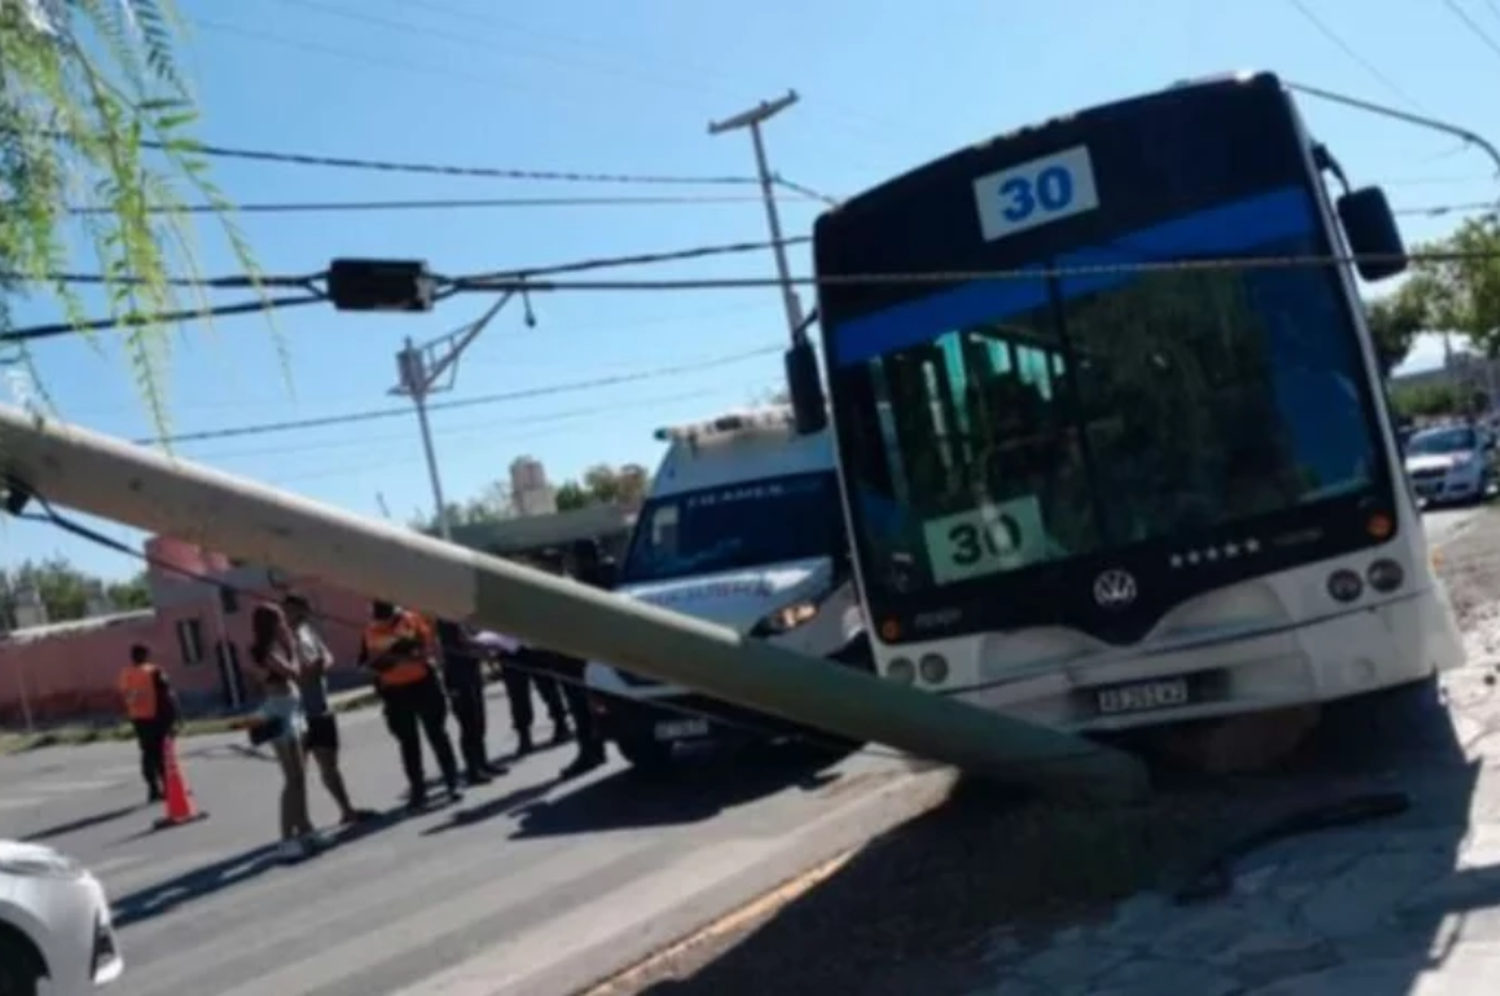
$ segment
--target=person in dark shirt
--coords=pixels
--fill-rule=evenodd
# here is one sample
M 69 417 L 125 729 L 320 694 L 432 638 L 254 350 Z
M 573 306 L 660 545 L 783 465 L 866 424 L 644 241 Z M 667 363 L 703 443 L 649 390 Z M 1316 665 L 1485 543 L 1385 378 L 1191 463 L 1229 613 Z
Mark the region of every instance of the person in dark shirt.
M 550 663 L 563 680 L 563 693 L 573 722 L 578 749 L 576 757 L 561 773 L 564 778 L 576 777 L 603 765 L 607 759 L 605 744 L 593 716 L 584 679 L 587 661 L 561 653 L 552 653 Z M 611 590 L 615 583 L 614 562 L 603 557 L 595 541 L 581 540 L 573 544 L 566 573 L 581 583 L 604 590 Z
M 442 655 L 444 675 L 452 709 L 459 727 L 459 752 L 465 767 L 465 776 L 470 785 L 483 785 L 502 772 L 491 764 L 486 747 L 487 717 L 482 657 L 478 647 L 474 646 L 463 626 L 451 620 L 439 619 L 436 628 Z

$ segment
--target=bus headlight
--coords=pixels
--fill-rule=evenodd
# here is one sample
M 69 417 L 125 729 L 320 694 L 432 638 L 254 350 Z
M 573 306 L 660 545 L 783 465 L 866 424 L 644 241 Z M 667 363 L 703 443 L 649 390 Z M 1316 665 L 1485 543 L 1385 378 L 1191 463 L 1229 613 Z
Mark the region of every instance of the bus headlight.
M 1383 593 L 1391 593 L 1401 586 L 1404 581 L 1404 571 L 1399 562 L 1389 559 L 1381 559 L 1374 562 L 1367 571 L 1367 578 L 1371 586 L 1377 591 Z
M 947 679 L 949 672 L 948 662 L 943 656 L 933 653 L 922 655 L 918 662 L 918 671 L 923 681 L 929 684 L 940 684 Z
M 1345 603 L 1353 602 L 1360 596 L 1363 590 L 1363 582 L 1359 575 L 1353 571 L 1345 569 L 1341 569 L 1330 575 L 1327 582 L 1327 590 L 1331 597 L 1337 601 Z
M 897 684 L 910 685 L 914 682 L 916 675 L 916 670 L 911 660 L 903 657 L 899 657 L 891 660 L 886 667 L 886 677 Z
M 786 633 L 806 623 L 816 616 L 819 608 L 818 603 L 813 601 L 800 601 L 776 610 L 758 622 L 752 630 L 752 635 L 759 637 L 774 636 Z

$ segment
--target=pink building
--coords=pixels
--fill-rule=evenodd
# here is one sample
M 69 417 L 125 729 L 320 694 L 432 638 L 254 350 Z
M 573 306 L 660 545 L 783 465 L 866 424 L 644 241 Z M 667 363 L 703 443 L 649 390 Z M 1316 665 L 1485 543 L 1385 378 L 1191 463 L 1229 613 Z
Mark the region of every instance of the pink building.
M 369 597 L 301 577 L 289 578 L 274 570 L 234 562 L 181 540 L 159 537 L 147 542 L 146 552 L 154 561 L 148 572 L 154 608 L 30 628 L 0 635 L 0 727 L 15 728 L 63 719 L 119 717 L 120 708 L 114 685 L 134 643 L 145 643 L 176 686 L 185 708 L 196 714 L 234 710 L 259 700 L 258 680 L 248 658 L 250 613 L 256 601 L 294 589 L 306 595 L 320 615 L 323 632 L 341 667 L 334 684 L 344 686 L 362 682 L 352 665 L 358 649 L 361 628 L 368 615 Z M 242 594 L 225 596 L 222 588 L 179 572 L 212 577 Z

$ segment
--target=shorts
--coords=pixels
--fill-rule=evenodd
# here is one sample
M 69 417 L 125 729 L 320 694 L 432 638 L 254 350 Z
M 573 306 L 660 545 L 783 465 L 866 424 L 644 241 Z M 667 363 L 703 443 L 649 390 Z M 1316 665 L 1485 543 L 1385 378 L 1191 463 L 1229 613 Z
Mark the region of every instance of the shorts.
M 304 738 L 304 747 L 308 750 L 319 749 L 338 750 L 340 745 L 339 732 L 336 717 L 332 714 L 306 717 L 306 734 Z
M 282 724 L 281 734 L 276 739 L 285 742 L 297 742 L 305 730 L 305 718 L 302 711 L 300 699 L 292 695 L 279 695 L 266 698 L 260 712 L 267 719 L 279 720 Z

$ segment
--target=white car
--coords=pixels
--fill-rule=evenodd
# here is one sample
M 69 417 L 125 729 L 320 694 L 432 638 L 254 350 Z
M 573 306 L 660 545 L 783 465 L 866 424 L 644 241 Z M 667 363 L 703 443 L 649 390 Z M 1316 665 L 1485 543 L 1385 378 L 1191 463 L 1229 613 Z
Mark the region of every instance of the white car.
M 1491 448 L 1485 432 L 1469 425 L 1454 425 L 1421 430 L 1410 436 L 1405 445 L 1405 469 L 1420 502 L 1482 501 L 1486 495 L 1493 475 L 1489 460 Z
M 65 996 L 87 993 L 120 977 L 124 966 L 114 932 L 108 900 L 102 883 L 76 861 L 47 846 L 0 839 L 0 996 L 37 996 L 44 993 Z

